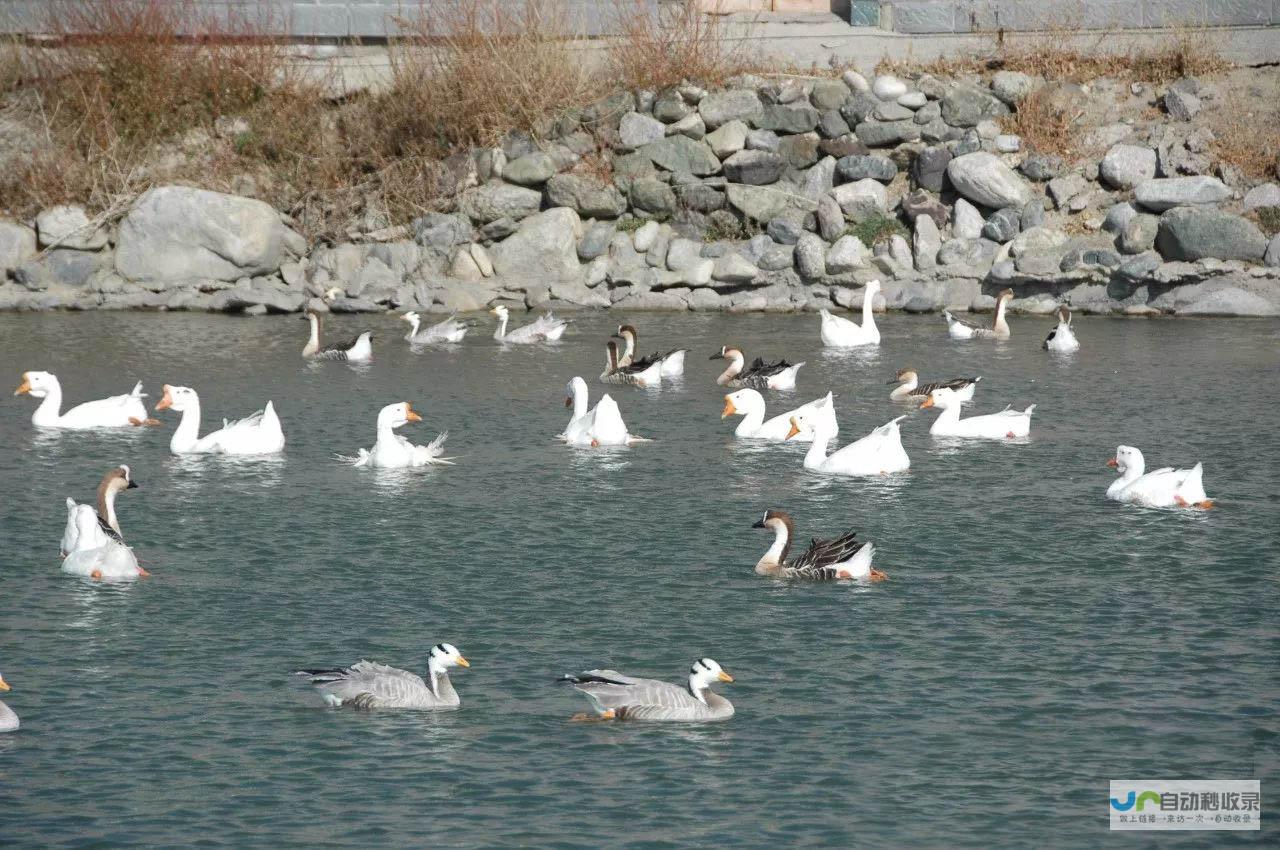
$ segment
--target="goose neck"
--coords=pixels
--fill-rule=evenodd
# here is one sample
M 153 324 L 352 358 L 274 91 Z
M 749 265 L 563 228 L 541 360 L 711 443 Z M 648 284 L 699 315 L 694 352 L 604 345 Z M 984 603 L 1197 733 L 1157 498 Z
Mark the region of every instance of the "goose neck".
M 62 391 L 59 383 L 53 379 L 49 384 L 42 399 L 33 414 L 32 419 L 33 424 L 39 426 L 55 424 L 60 417 L 60 410 L 62 399 Z
M 171 450 L 177 453 L 190 448 L 198 441 L 201 416 L 201 408 L 198 399 L 190 399 L 183 407 L 179 424 L 171 440 Z

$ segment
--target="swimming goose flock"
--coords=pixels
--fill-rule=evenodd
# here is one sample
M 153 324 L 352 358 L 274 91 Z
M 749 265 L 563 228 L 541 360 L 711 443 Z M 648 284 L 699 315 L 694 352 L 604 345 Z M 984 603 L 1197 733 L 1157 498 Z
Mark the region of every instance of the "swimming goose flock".
M 840 449 L 827 453 L 839 433 L 832 393 L 767 419 L 764 391 L 793 389 L 802 363 L 756 358 L 749 366 L 741 348 L 726 344 L 710 357 L 730 361 L 715 383 L 735 390 L 725 396 L 722 417 L 741 416 L 733 435 L 743 440 L 808 442 L 803 467 L 828 476 L 887 476 L 911 468 L 901 441 L 901 414 Z M 589 700 L 594 712 L 574 715 L 577 720 L 708 721 L 731 718 L 735 707 L 711 687 L 735 681 L 713 658 L 695 660 L 684 685 L 597 669 L 561 677 Z M 426 676 L 364 659 L 349 666 L 300 670 L 330 706 L 435 710 L 459 708 L 460 700 L 447 671 L 471 665 L 453 644 L 437 643 L 428 654 Z M 93 505 L 66 498 L 67 515 L 60 548 L 63 572 L 96 580 L 134 580 L 148 576 L 124 537 L 115 500 L 139 485 L 129 465 L 110 468 L 99 483 Z M 871 564 L 877 548 L 851 530 L 830 539 L 814 538 L 802 552 L 792 555 L 796 524 L 787 512 L 770 508 L 753 527 L 772 531 L 775 539 L 754 567 L 755 574 L 786 580 L 878 582 L 888 577 Z M 894 374 L 889 400 L 940 411 L 929 430 L 936 437 L 999 440 L 1028 438 L 1035 406 L 962 417 L 962 407 L 974 399 L 981 375 L 922 382 L 916 369 L 907 367 Z M 169 445 L 173 454 L 277 455 L 286 447 L 283 427 L 270 399 L 260 411 L 200 436 L 201 406 L 196 389 L 166 384 L 155 412 L 170 410 L 181 415 Z M 146 412 L 141 382 L 127 394 L 81 403 L 63 413 L 59 378 L 46 371 L 26 371 L 14 395 L 29 395 L 41 401 L 31 417 L 34 427 L 77 430 L 152 427 L 162 424 Z M 1167 467 L 1147 472 L 1141 450 L 1121 444 L 1107 463 L 1119 473 L 1105 495 L 1118 502 L 1154 508 L 1207 509 L 1214 506 L 1203 488 L 1201 462 L 1186 470 Z M 451 464 L 443 454 L 447 430 L 424 447 L 396 433 L 396 429 L 423 419 L 408 400 L 385 405 L 378 413 L 373 447 L 338 459 L 358 467 L 401 469 Z M 567 383 L 565 404 L 572 416 L 558 438 L 574 448 L 632 447 L 650 440 L 630 433 L 616 401 L 606 393 L 591 407 L 587 382 L 577 375 Z M 622 324 L 606 343 L 606 367 L 599 380 L 606 385 L 646 389 L 683 377 L 686 347 L 637 358 L 639 334 L 634 324 Z M 865 288 L 861 325 L 821 310 L 820 340 L 831 349 L 880 345 L 872 304 L 880 282 L 874 280 Z M 373 362 L 373 333 L 367 330 L 350 340 L 323 346 L 321 313 L 307 311 L 310 333 L 301 355 L 308 361 Z M 509 310 L 499 303 L 490 310 L 498 322 L 493 338 L 502 345 L 548 343 L 560 340 L 571 323 L 549 312 L 509 332 Z M 401 317 L 411 328 L 403 338 L 413 347 L 460 343 L 475 323 L 452 315 L 422 331 L 420 315 L 410 311 Z M 1012 290 L 999 292 L 992 327 L 977 327 L 943 313 L 952 339 L 1009 340 L 1006 310 Z M 1064 304 L 1041 348 L 1067 355 L 1081 348 Z M 0 702 L 0 733 L 20 728 L 17 714 Z M 0 675 L 0 692 L 11 689 Z

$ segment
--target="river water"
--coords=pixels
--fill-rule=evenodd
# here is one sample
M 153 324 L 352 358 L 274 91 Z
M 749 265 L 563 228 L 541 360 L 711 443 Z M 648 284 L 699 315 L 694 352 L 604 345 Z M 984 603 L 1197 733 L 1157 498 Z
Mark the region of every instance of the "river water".
M 1098 847 L 1105 843 L 1108 780 L 1138 778 L 1262 778 L 1265 798 L 1277 775 L 1280 447 L 1272 423 L 1280 364 L 1280 322 L 1078 319 L 1083 351 L 1066 359 L 1039 350 L 1049 319 L 1016 318 L 1010 343 L 950 342 L 940 317 L 884 317 L 879 351 L 824 354 L 815 316 L 636 315 L 644 349 L 691 345 L 685 379 L 656 391 L 609 387 L 632 430 L 656 441 L 627 450 L 572 450 L 558 443 L 565 381 L 580 373 L 597 396 L 603 342 L 619 316 L 583 314 L 559 346 L 500 348 L 484 325 L 459 347 L 411 353 L 392 317 L 333 317 L 333 334 L 374 328 L 377 360 L 369 368 L 302 363 L 305 326 L 292 317 L 58 313 L 0 316 L 0 363 L 14 387 L 26 368 L 57 372 L 69 403 L 125 391 L 141 378 L 155 403 L 165 382 L 198 390 L 207 426 L 275 401 L 289 442 L 282 460 L 175 459 L 167 447 L 177 417 L 127 433 L 35 433 L 26 396 L 0 403 L 0 663 L 23 728 L 0 738 L 0 844 L 17 846 L 832 847 Z M 806 360 L 795 394 L 769 394 L 772 411 L 835 391 L 842 443 L 901 413 L 911 472 L 883 480 L 827 479 L 802 469 L 803 445 L 746 446 L 733 439 L 708 355 L 727 342 L 756 354 Z M 699 656 L 715 657 L 738 681 L 717 687 L 738 709 L 730 722 L 697 726 L 568 723 L 587 701 L 553 679 L 595 665 L 680 682 Z M 371 658 L 422 672 L 437 641 L 455 642 L 474 666 L 453 676 L 463 707 L 451 714 L 329 710 L 290 671 Z M 57 569 L 66 495 L 89 501 L 101 475 L 126 462 L 142 485 L 119 500 L 124 533 L 153 577 L 120 587 L 74 578 Z M 750 525 L 769 507 L 789 509 L 803 538 L 859 528 L 891 580 L 871 586 L 782 584 L 751 571 L 771 536 Z M 1037 403 L 1031 438 L 1019 444 L 944 444 L 928 436 L 933 413 L 890 404 L 885 379 L 908 364 L 927 380 L 983 374 L 973 412 Z M 1150 466 L 1203 464 L 1212 512 L 1143 511 L 1104 499 L 1116 444 L 1142 447 Z M 356 470 L 334 458 L 371 445 L 377 408 L 410 399 L 425 418 L 402 432 L 422 443 L 446 428 L 456 465 L 409 472 Z M 1178 846 L 1277 846 L 1274 816 L 1262 833 L 1182 835 Z

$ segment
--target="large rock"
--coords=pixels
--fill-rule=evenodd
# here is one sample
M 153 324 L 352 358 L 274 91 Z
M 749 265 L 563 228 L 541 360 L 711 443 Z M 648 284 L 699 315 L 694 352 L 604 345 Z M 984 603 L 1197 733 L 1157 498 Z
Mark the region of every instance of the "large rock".
M 936 259 L 941 247 L 941 237 L 938 229 L 932 218 L 928 216 L 920 216 L 916 218 L 913 237 L 913 245 L 916 270 L 922 271 L 934 268 L 937 264 Z
M 1280 234 L 1276 234 L 1271 240 L 1264 255 L 1264 265 L 1271 268 L 1280 268 Z
M 992 76 L 991 89 L 993 94 L 1009 106 L 1014 106 L 1034 90 L 1037 82 L 1034 78 L 1024 73 L 1012 71 L 1001 71 Z
M 1275 183 L 1265 183 L 1257 186 L 1247 192 L 1242 201 L 1242 209 L 1247 212 L 1260 207 L 1280 207 L 1280 186 Z
M 902 212 L 909 222 L 914 223 L 915 219 L 921 215 L 925 215 L 931 218 L 936 226 L 940 228 L 946 225 L 949 215 L 948 208 L 940 199 L 923 190 L 917 190 L 904 196 L 900 204 Z
M 537 212 L 541 208 L 542 194 L 535 190 L 499 182 L 492 182 L 485 185 L 466 190 L 458 199 L 458 209 L 477 224 L 485 224 L 504 218 L 519 221 Z
M 149 190 L 139 198 L 119 226 L 115 263 L 118 273 L 128 280 L 163 283 L 194 279 L 231 281 L 275 272 L 290 253 L 301 253 L 306 248 L 299 236 L 284 225 L 275 209 L 262 201 L 180 186 L 162 186 Z
M 750 124 L 763 113 L 763 105 L 755 91 L 747 89 L 732 89 L 707 95 L 699 104 L 699 111 L 707 127 L 712 130 L 736 119 Z
M 1156 152 L 1150 148 L 1123 144 L 1118 144 L 1109 149 L 1100 164 L 1099 172 L 1102 178 L 1112 187 L 1123 190 L 1129 190 L 1148 180 L 1154 178 L 1156 170 Z
M 582 222 L 572 209 L 557 207 L 527 218 L 522 222 L 518 231 L 492 248 L 492 262 L 495 271 L 499 276 L 522 280 L 535 279 L 545 283 L 555 280 L 575 280 L 581 273 L 577 252 L 577 246 Z
M 37 215 L 35 220 L 40 246 L 46 248 L 53 246 L 76 250 L 98 250 L 106 246 L 108 240 L 105 228 L 93 227 L 82 206 L 62 205 L 43 210 Z
M 871 178 L 886 183 L 891 182 L 898 172 L 898 166 L 886 156 L 878 155 L 842 157 L 836 164 L 836 171 L 848 181 L 854 181 Z
M 778 181 L 786 167 L 786 163 L 781 155 L 763 151 L 743 150 L 734 154 L 723 162 L 724 177 L 733 182 L 754 185 L 768 185 Z
M 720 172 L 720 160 L 705 142 L 694 140 L 682 135 L 673 135 L 646 145 L 639 149 L 639 153 L 643 154 L 659 167 L 672 172 L 692 174 L 696 176 L 706 176 Z
M 773 105 L 765 106 L 760 115 L 755 118 L 753 123 L 758 128 L 788 134 L 805 133 L 816 129 L 819 119 L 819 112 L 806 104 L 789 104 L 787 105 Z
M 508 182 L 524 186 L 537 186 L 543 184 L 556 173 L 556 164 L 549 154 L 540 151 L 536 151 L 522 156 L 507 163 L 502 172 L 502 178 Z
M 953 224 L 953 234 L 956 239 L 975 240 L 981 236 L 984 228 L 984 221 L 980 212 L 971 204 L 962 198 L 956 200 Z
M 1023 207 L 1034 196 L 1030 186 L 1000 159 L 992 154 L 979 151 L 954 158 L 947 166 L 947 175 L 958 193 L 970 201 L 986 207 L 999 208 L 1010 206 Z
M 1267 248 L 1267 240 L 1254 223 L 1243 217 L 1204 207 L 1181 207 L 1167 211 L 1161 218 L 1156 247 L 1166 260 L 1193 261 L 1208 258 L 1257 262 L 1262 259 Z
M 872 85 L 872 91 L 879 100 L 891 101 L 895 100 L 908 92 L 908 87 L 906 83 L 895 76 L 887 74 L 877 75 Z
M 839 204 L 829 193 L 820 198 L 816 212 L 820 235 L 828 242 L 834 242 L 840 238 L 846 227 L 846 221 L 842 210 Z
M 849 86 L 842 80 L 827 79 L 815 81 L 810 96 L 810 101 L 814 107 L 821 111 L 838 110 L 851 93 Z
M 951 151 L 942 146 L 934 146 L 923 149 L 915 158 L 912 164 L 912 176 L 918 186 L 931 192 L 938 193 L 942 191 L 947 167 L 953 158 Z
M 1137 186 L 1135 192 L 1135 198 L 1138 204 L 1148 209 L 1160 212 L 1180 206 L 1193 205 L 1216 204 L 1226 200 L 1231 197 L 1231 191 L 1221 180 L 1207 176 L 1180 177 L 1151 179 Z
M 746 218 L 763 224 L 792 208 L 800 209 L 807 212 L 816 210 L 817 202 L 780 184 L 766 187 L 730 183 L 725 187 L 729 205 L 740 211 Z
M 1009 114 L 1009 108 L 988 90 L 971 85 L 958 85 L 951 88 L 942 99 L 942 119 L 949 125 L 959 127 L 975 127 L 982 121 Z
M 745 123 L 739 120 L 733 120 L 726 123 L 707 135 L 704 140 L 718 157 L 725 158 L 744 149 L 749 129 Z
M 785 161 L 788 166 L 798 169 L 808 168 L 818 161 L 818 145 L 820 140 L 817 134 L 811 133 L 806 133 L 786 136 L 780 139 L 777 152 Z
M 866 179 L 852 183 L 842 185 L 833 189 L 831 194 L 847 218 L 859 223 L 877 215 L 884 215 L 888 208 L 888 198 L 886 188 L 876 180 Z
M 797 241 L 794 256 L 795 266 L 803 278 L 811 280 L 825 276 L 827 272 L 825 260 L 827 249 L 826 243 L 818 236 L 812 233 L 804 233 Z
M 1193 93 L 1177 88 L 1171 88 L 1164 97 L 1163 102 L 1167 113 L 1174 119 L 1178 121 L 1189 121 L 1199 113 L 1202 105 L 1200 99 Z
M 37 249 L 36 233 L 29 228 L 9 221 L 0 221 L 0 282 L 2 282 L 6 272 L 19 266 L 34 255 Z
M 47 290 L 50 286 L 75 288 L 84 287 L 98 270 L 110 261 L 103 258 L 103 253 L 56 248 L 37 258 L 33 258 L 14 269 L 13 276 L 16 281 L 33 291 Z
M 630 149 L 638 148 L 646 144 L 663 139 L 666 135 L 666 127 L 662 122 L 646 115 L 634 112 L 630 112 L 622 116 L 619 129 L 619 137 L 623 146 Z
M 639 179 L 632 182 L 630 194 L 631 204 L 637 209 L 655 216 L 662 217 L 668 216 L 676 210 L 677 200 L 674 192 L 669 185 L 658 179 L 653 177 Z
M 858 140 L 869 147 L 883 147 L 895 145 L 902 142 L 920 140 L 922 131 L 920 126 L 912 120 L 890 122 L 865 121 L 858 123 L 855 129 L 855 134 Z
M 626 201 L 621 192 L 611 184 L 607 184 L 594 177 L 578 174 L 559 174 L 549 179 L 545 187 L 548 199 L 553 206 L 573 208 L 583 218 L 616 218 L 626 210 Z
M 1182 316 L 1221 316 L 1272 317 L 1280 315 L 1277 305 L 1255 293 L 1246 291 L 1237 287 L 1224 287 L 1208 293 L 1175 310 L 1176 314 Z
M 1145 214 L 1136 214 L 1129 220 L 1121 231 L 1117 239 L 1117 246 L 1122 253 L 1130 255 L 1140 254 L 1150 250 L 1154 247 L 1160 224 L 1159 218 L 1153 215 Z
M 854 271 L 865 266 L 867 261 L 867 250 L 863 244 L 855 235 L 844 235 L 837 239 L 828 252 L 826 258 L 826 269 L 828 274 L 836 275 Z

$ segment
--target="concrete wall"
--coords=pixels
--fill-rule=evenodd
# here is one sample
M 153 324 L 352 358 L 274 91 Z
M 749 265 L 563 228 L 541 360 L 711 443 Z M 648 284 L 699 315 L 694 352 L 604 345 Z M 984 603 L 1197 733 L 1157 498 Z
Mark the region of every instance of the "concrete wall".
M 395 17 L 414 17 L 424 10 L 428 15 L 434 0 L 284 0 L 159 0 L 180 5 L 194 5 L 199 15 L 223 16 L 233 21 L 256 23 L 267 22 L 271 30 L 300 39 L 321 38 L 358 38 L 376 40 L 396 35 Z M 45 29 L 50 14 L 55 13 L 59 0 L 0 0 L 0 32 L 21 33 L 38 33 Z M 606 0 L 556 0 L 566 6 L 583 33 L 589 35 L 607 34 L 611 29 L 613 6 Z M 517 9 L 524 0 L 492 0 L 504 9 Z M 660 0 L 627 0 L 652 10 L 657 8 Z M 121 0 L 70 0 L 78 3 L 117 2 Z M 232 29 L 243 29 L 233 23 Z
M 881 0 L 880 21 L 882 27 L 905 33 L 961 33 L 998 30 L 1034 30 L 1065 26 L 1092 29 L 1173 27 L 1186 25 L 1201 26 L 1257 26 L 1280 25 L 1280 0 Z

